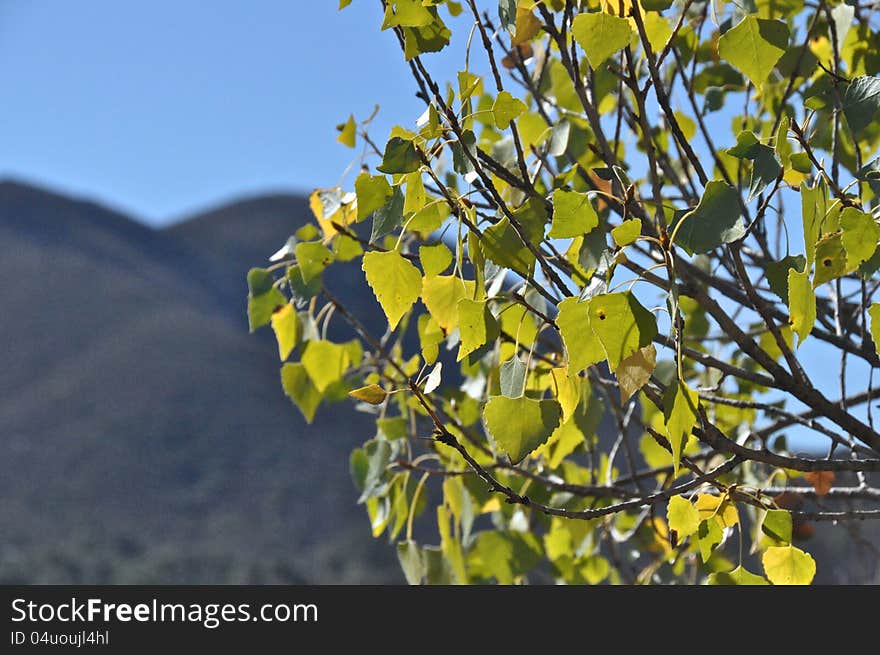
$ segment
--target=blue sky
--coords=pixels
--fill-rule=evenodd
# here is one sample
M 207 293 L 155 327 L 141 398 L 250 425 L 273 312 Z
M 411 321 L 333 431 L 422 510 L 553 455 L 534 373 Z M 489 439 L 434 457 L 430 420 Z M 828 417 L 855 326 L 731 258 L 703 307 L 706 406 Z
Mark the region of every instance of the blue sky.
M 423 109 L 392 33 L 379 31 L 381 12 L 378 0 L 358 0 L 339 13 L 336 0 L 179 1 L 157 0 L 141 3 L 95 0 L 75 2 L 32 0 L 0 0 L 0 75 L 5 93 L 0 109 L 0 177 L 13 177 L 99 200 L 155 224 L 163 224 L 187 213 L 243 194 L 274 190 L 305 190 L 335 184 L 354 153 L 336 142 L 335 126 L 353 112 L 359 119 L 368 115 L 376 102 L 382 106 L 374 136 L 384 138 L 393 123 L 414 122 Z M 441 79 L 455 73 L 460 46 L 428 60 Z

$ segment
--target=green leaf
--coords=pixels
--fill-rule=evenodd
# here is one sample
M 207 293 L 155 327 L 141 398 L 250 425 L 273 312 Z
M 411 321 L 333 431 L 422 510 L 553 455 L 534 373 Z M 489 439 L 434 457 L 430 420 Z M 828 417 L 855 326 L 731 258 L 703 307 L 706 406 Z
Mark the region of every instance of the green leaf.
M 430 245 L 422 245 L 419 249 L 419 257 L 426 276 L 431 276 L 439 274 L 446 270 L 453 260 L 453 255 L 443 242 Z
M 806 258 L 802 255 L 793 256 L 789 255 L 778 261 L 767 264 L 766 269 L 766 276 L 771 290 L 788 306 L 788 276 L 790 270 L 801 271 L 809 270 L 806 267 Z
M 701 521 L 697 533 L 701 558 L 704 563 L 708 561 L 713 551 L 721 542 L 723 538 L 723 531 L 718 522 L 714 519 Z
M 422 278 L 419 270 L 396 251 L 387 252 L 369 252 L 364 255 L 362 265 L 367 281 L 374 293 L 388 320 L 390 329 L 394 331 L 402 317 L 418 299 L 422 289 Z
M 643 307 L 631 292 L 612 293 L 595 296 L 589 301 L 589 323 L 594 335 L 598 338 L 606 355 L 610 370 L 614 373 L 621 362 L 651 343 L 657 334 L 656 320 L 653 314 Z
M 828 211 L 828 198 L 827 187 L 823 177 L 820 177 L 812 188 L 804 182 L 800 186 L 800 192 L 802 204 L 802 220 L 807 261 L 805 271 L 809 271 L 815 259 L 816 253 L 816 246 L 821 233 L 821 229 Z
M 552 238 L 564 238 L 581 236 L 590 232 L 599 225 L 599 218 L 589 199 L 587 194 L 571 191 L 555 189 L 552 196 L 553 210 L 552 223 L 548 235 Z
M 473 298 L 475 286 L 474 280 L 463 281 L 455 275 L 449 276 L 439 275 L 425 278 L 422 284 L 422 299 L 429 312 L 439 326 L 447 334 L 451 333 L 458 325 L 458 303 L 465 298 Z
M 506 91 L 501 91 L 498 95 L 492 107 L 492 114 L 497 128 L 502 129 L 507 128 L 511 122 L 525 112 L 528 108 L 526 104 Z
M 684 381 L 674 380 L 667 388 L 663 398 L 665 425 L 667 434 L 672 450 L 674 474 L 677 478 L 682 452 L 697 422 L 697 410 L 699 399 L 697 392 L 690 389 Z
M 621 403 L 625 403 L 648 382 L 656 367 L 656 350 L 653 344 L 647 345 L 620 362 L 615 374 L 619 385 L 621 397 Z
M 404 38 L 404 55 L 406 62 L 425 52 L 438 52 L 450 44 L 451 32 L 439 17 L 434 7 L 428 7 L 428 11 L 432 14 L 433 22 L 423 27 L 402 27 Z
M 877 244 L 880 239 L 880 228 L 871 215 L 863 212 L 854 207 L 845 207 L 841 213 L 840 218 L 841 238 L 842 244 L 847 254 L 847 269 L 854 269 L 870 258 L 877 248 Z
M 247 308 L 250 332 L 254 332 L 258 328 L 269 323 L 273 314 L 277 308 L 287 304 L 287 298 L 277 289 L 273 285 L 273 279 L 270 273 L 264 269 L 254 268 L 249 271 L 247 278 L 249 289 Z
M 417 543 L 411 540 L 407 540 L 397 544 L 397 553 L 400 564 L 408 584 L 413 585 L 420 585 L 426 573 L 426 567 L 422 556 L 422 552 Z
M 356 131 L 357 127 L 353 115 L 351 114 L 346 122 L 337 128 L 340 132 L 337 141 L 350 148 L 354 148 L 356 144 Z
M 636 219 L 630 219 L 623 222 L 619 225 L 611 230 L 612 238 L 617 246 L 622 247 L 626 246 L 636 241 L 641 232 L 642 225 L 640 220 Z
M 814 289 L 822 284 L 841 277 L 847 273 L 847 253 L 843 246 L 841 233 L 833 233 L 820 239 L 816 246 L 816 266 L 812 284 Z
M 749 190 L 748 201 L 758 196 L 765 188 L 774 183 L 783 170 L 782 166 L 773 148 L 766 145 L 761 144 L 756 147 L 754 157 L 752 157 L 753 163 L 752 173 Z
M 320 242 L 307 242 L 297 244 L 295 248 L 297 263 L 304 283 L 307 285 L 320 276 L 324 269 L 333 261 L 334 257 L 332 253 Z
M 798 342 L 798 348 L 811 332 L 816 320 L 816 297 L 810 282 L 810 278 L 807 272 L 801 273 L 794 269 L 790 269 L 788 273 L 788 303 L 792 328 L 799 337 Z
M 572 24 L 572 33 L 575 39 L 587 55 L 590 65 L 594 70 L 598 69 L 611 55 L 627 46 L 633 34 L 631 26 L 627 19 L 613 16 L 604 12 L 582 13 L 576 16 Z
M 311 423 L 322 398 L 322 394 L 314 385 L 303 364 L 299 363 L 286 363 L 281 370 L 281 379 L 284 392 L 300 410 L 308 423 Z
M 872 303 L 868 309 L 868 313 L 870 320 L 870 333 L 875 345 L 875 350 L 880 356 L 880 303 Z
M 768 585 L 767 580 L 761 576 L 752 573 L 745 569 L 741 565 L 728 572 L 720 572 L 712 573 L 708 579 L 708 585 L 732 585 L 749 586 Z
M 535 264 L 535 257 L 526 246 L 510 223 L 508 218 L 504 217 L 497 223 L 485 229 L 482 245 L 485 256 L 500 266 L 512 269 L 520 273 L 531 274 Z
M 367 403 L 375 405 L 379 405 L 383 403 L 388 396 L 388 394 L 383 388 L 376 384 L 371 384 L 366 386 L 350 391 L 349 396 Z
M 844 96 L 842 105 L 844 113 L 851 130 L 855 133 L 860 132 L 871 123 L 880 106 L 880 78 L 865 76 L 861 76 L 852 80 Z
M 417 171 L 406 176 L 406 189 L 403 213 L 408 215 L 416 212 L 422 209 L 425 205 L 427 201 L 427 197 L 421 173 Z
M 529 7 L 521 3 L 517 7 L 515 21 L 515 31 L 511 41 L 511 45 L 515 46 L 533 39 L 538 33 L 542 26 L 541 22 L 536 18 Z
M 384 18 L 381 29 L 383 30 L 398 26 L 403 27 L 421 27 L 429 25 L 433 22 L 433 17 L 426 7 L 422 4 L 421 0 L 393 0 L 386 5 Z
M 764 533 L 776 541 L 790 544 L 792 540 L 792 518 L 790 512 L 783 510 L 768 510 L 760 527 Z
M 302 363 L 309 377 L 318 391 L 322 393 L 331 385 L 341 380 L 350 363 L 349 353 L 345 345 L 324 341 L 308 341 L 302 357 Z
M 376 168 L 381 172 L 389 174 L 396 174 L 409 173 L 417 171 L 421 165 L 421 161 L 414 145 L 412 141 L 398 136 L 390 138 L 386 145 L 382 163 Z
M 457 360 L 459 361 L 485 344 L 493 342 L 497 339 L 500 333 L 498 323 L 490 311 L 486 301 L 475 301 L 465 298 L 458 303 L 460 343 Z
M 767 577 L 774 585 L 807 585 L 811 583 L 815 575 L 816 569 L 815 561 L 810 555 L 791 545 L 779 547 L 770 547 L 763 554 L 762 561 Z
M 735 27 L 724 33 L 718 41 L 718 52 L 720 56 L 749 78 L 753 85 L 760 88 L 767 79 L 777 62 L 785 52 L 788 46 L 789 30 L 785 22 L 775 20 L 759 19 L 749 14 Z
M 501 365 L 499 371 L 499 382 L 502 395 L 509 398 L 519 398 L 524 394 L 527 371 L 526 364 L 520 359 L 519 355 L 515 354 L 512 357 Z
M 299 341 L 301 334 L 301 326 L 299 318 L 293 306 L 288 303 L 276 310 L 271 317 L 271 322 L 272 328 L 275 333 L 279 351 L 279 356 L 282 361 L 286 360 Z
M 357 198 L 357 217 L 359 221 L 366 218 L 373 212 L 385 206 L 392 194 L 392 189 L 384 174 L 372 176 L 363 171 L 355 180 L 355 191 Z
M 593 333 L 590 327 L 589 311 L 589 302 L 579 302 L 577 298 L 572 297 L 564 299 L 558 306 L 558 313 L 556 320 L 568 357 L 568 368 L 573 373 L 577 373 L 589 366 L 605 359 L 606 355 L 599 340 Z
M 503 396 L 493 396 L 486 404 L 483 415 L 487 430 L 498 445 L 508 456 L 515 465 L 547 440 L 559 425 L 561 414 L 560 405 L 554 400 L 533 400 L 526 397 L 510 398 Z
M 700 520 L 699 513 L 690 501 L 681 496 L 673 496 L 669 501 L 667 511 L 667 519 L 670 529 L 675 530 L 679 538 L 682 539 L 698 531 Z
M 733 242 L 744 235 L 745 229 L 740 216 L 739 196 L 736 190 L 722 181 L 715 180 L 708 183 L 697 207 L 678 216 L 673 225 L 675 232 L 675 244 L 681 246 L 690 254 L 704 254 L 726 243 Z
M 403 224 L 403 215 L 404 197 L 399 187 L 394 187 L 391 197 L 384 206 L 376 210 L 373 214 L 373 220 L 370 240 L 374 243 L 378 243 L 379 239 L 395 230 Z

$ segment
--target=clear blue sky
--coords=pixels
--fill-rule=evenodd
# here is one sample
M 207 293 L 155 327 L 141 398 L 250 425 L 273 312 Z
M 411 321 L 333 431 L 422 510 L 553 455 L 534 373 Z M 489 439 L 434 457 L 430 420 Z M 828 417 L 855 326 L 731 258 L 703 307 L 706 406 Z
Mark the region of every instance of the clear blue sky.
M 0 78 L 4 89 L 0 112 L 0 177 L 13 177 L 99 200 L 157 225 L 195 210 L 242 194 L 273 190 L 304 190 L 335 184 L 354 152 L 335 142 L 335 126 L 353 112 L 359 119 L 368 115 L 376 102 L 382 106 L 375 137 L 384 138 L 393 123 L 414 122 L 423 109 L 392 33 L 380 33 L 381 13 L 378 0 L 358 0 L 339 13 L 336 0 L 214 0 L 210 2 L 155 0 L 145 3 L 93 0 L 86 2 L 34 0 L 0 0 Z M 463 60 L 441 54 L 428 60 L 440 78 L 448 77 Z

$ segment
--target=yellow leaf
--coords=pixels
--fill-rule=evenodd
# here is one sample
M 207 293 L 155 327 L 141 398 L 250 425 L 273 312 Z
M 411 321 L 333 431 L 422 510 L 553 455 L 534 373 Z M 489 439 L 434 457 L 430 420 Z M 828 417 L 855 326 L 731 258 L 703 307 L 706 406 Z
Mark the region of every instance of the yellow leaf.
M 384 402 L 388 395 L 386 391 L 383 388 L 376 384 L 372 384 L 350 391 L 349 396 L 374 405 L 379 405 Z
M 737 509 L 727 498 L 710 494 L 700 494 L 697 498 L 695 505 L 700 515 L 700 520 L 707 520 L 714 516 L 718 522 L 720 527 L 731 527 L 737 524 L 739 520 Z
M 280 360 L 285 361 L 297 344 L 301 335 L 301 328 L 299 319 L 294 308 L 291 304 L 286 304 L 274 311 L 271 317 L 271 326 L 275 333 L 278 345 Z
M 779 547 L 770 547 L 763 554 L 762 561 L 767 577 L 774 585 L 809 585 L 815 576 L 816 566 L 814 559 L 807 553 L 791 545 Z

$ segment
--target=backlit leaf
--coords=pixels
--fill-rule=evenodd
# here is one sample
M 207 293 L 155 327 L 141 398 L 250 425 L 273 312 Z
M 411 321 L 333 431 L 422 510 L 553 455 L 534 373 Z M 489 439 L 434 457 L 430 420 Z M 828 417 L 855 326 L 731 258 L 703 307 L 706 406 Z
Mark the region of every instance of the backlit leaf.
M 575 16 L 572 26 L 572 34 L 577 42 L 585 52 L 592 68 L 597 69 L 613 54 L 627 46 L 632 38 L 633 32 L 630 23 L 627 19 L 609 15 L 603 11 L 593 13 L 582 13 Z
M 810 555 L 791 545 L 779 547 L 772 547 L 767 549 L 762 556 L 762 562 L 768 579 L 775 585 L 807 585 L 811 583 L 815 575 L 816 569 L 815 561 Z
M 533 400 L 524 396 L 517 398 L 509 398 L 505 396 L 495 396 L 490 398 L 483 411 L 483 415 L 487 430 L 498 445 L 508 456 L 513 463 L 518 463 L 547 440 L 559 424 L 561 415 L 560 405 L 554 400 Z
M 811 332 L 816 320 L 816 297 L 810 282 L 809 275 L 806 271 L 802 273 L 790 268 L 788 275 L 788 302 L 792 328 L 798 335 L 798 345 L 799 347 Z
M 396 251 L 387 252 L 369 252 L 364 255 L 362 265 L 368 283 L 372 289 L 388 320 L 390 329 L 394 330 L 402 317 L 418 299 L 422 289 L 422 278 L 419 270 Z
M 492 113 L 496 126 L 500 129 L 504 129 L 515 119 L 527 110 L 526 104 L 506 91 L 501 91 L 498 95 L 492 107 Z
M 553 238 L 577 237 L 590 232 L 598 226 L 599 218 L 586 193 L 558 189 L 553 192 L 552 200 L 553 206 L 553 213 L 551 227 L 548 234 Z
M 578 302 L 578 298 L 567 298 L 558 305 L 559 311 L 556 319 L 568 356 L 568 369 L 573 372 L 579 372 L 589 366 L 606 358 L 602 345 L 591 329 L 588 311 L 590 305 L 586 302 Z
M 652 342 L 657 333 L 656 319 L 653 314 L 643 307 L 631 292 L 602 294 L 594 297 L 589 301 L 589 319 L 590 327 L 602 346 L 612 372 L 616 371 L 621 362 Z
M 690 501 L 681 496 L 673 496 L 669 501 L 667 511 L 667 519 L 670 529 L 675 530 L 680 540 L 694 533 L 698 530 L 700 521 L 700 514 Z
M 453 260 L 452 254 L 444 243 L 440 242 L 432 245 L 422 245 L 419 249 L 419 258 L 426 276 L 431 276 L 439 274 L 446 270 Z
M 623 222 L 611 230 L 612 238 L 617 246 L 623 247 L 632 243 L 637 239 L 641 232 L 642 225 L 640 220 L 636 219 L 630 219 Z
M 728 572 L 717 572 L 710 575 L 708 581 L 708 585 L 729 585 L 752 586 L 768 585 L 769 584 L 765 578 L 750 572 L 741 566 L 739 566 Z
M 697 422 L 697 410 L 699 399 L 697 392 L 690 389 L 685 382 L 674 380 L 667 388 L 663 400 L 666 432 L 672 449 L 672 460 L 675 476 L 677 476 L 682 452 L 693 429 Z
M 360 221 L 366 218 L 373 212 L 385 206 L 392 194 L 392 189 L 385 175 L 378 175 L 372 176 L 364 171 L 355 179 L 355 191 L 357 198 L 357 216 Z
M 426 277 L 423 281 L 421 293 L 423 302 L 431 315 L 447 335 L 458 326 L 458 303 L 465 298 L 472 298 L 474 293 L 474 280 L 463 281 L 456 276 L 439 276 Z
M 492 315 L 485 301 L 474 301 L 464 297 L 458 304 L 459 319 L 460 343 L 457 360 L 459 361 L 482 346 L 495 341 L 499 335 L 499 327 L 497 321 Z
M 299 318 L 294 308 L 291 304 L 288 303 L 274 311 L 271 317 L 271 324 L 276 337 L 279 350 L 279 356 L 282 361 L 286 360 L 297 344 L 301 335 L 301 327 Z
M 349 353 L 345 345 L 333 343 L 329 341 L 308 341 L 302 357 L 302 363 L 309 377 L 318 391 L 322 393 L 332 384 L 341 380 L 350 363 Z
M 303 364 L 299 363 L 287 363 L 282 367 L 281 372 L 282 387 L 285 393 L 300 410 L 308 423 L 311 423 L 322 398 L 322 394 L 313 383 Z
M 788 44 L 789 32 L 787 25 L 783 21 L 762 19 L 748 15 L 735 27 L 724 33 L 718 41 L 718 54 L 749 78 L 754 86 L 761 87 L 767 79 L 780 57 L 784 54 Z
M 880 239 L 880 227 L 871 215 L 852 207 L 845 207 L 840 215 L 841 241 L 847 255 L 847 269 L 854 269 L 872 256 L 877 248 L 877 244 Z

